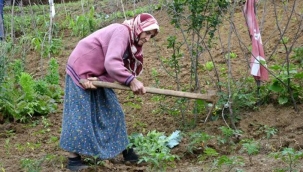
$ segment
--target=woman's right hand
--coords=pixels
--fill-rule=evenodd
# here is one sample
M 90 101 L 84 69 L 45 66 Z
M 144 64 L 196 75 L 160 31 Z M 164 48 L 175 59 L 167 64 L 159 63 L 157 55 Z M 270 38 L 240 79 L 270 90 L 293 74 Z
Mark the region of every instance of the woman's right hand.
M 85 88 L 83 89 L 97 89 L 97 87 L 93 85 L 92 81 L 96 81 L 99 79 L 96 77 L 90 77 L 86 79 L 80 79 L 79 83 Z
M 130 86 L 131 90 L 135 93 L 133 94 L 140 94 L 142 95 L 146 93 L 146 90 L 142 82 L 141 82 L 135 78 L 130 82 Z

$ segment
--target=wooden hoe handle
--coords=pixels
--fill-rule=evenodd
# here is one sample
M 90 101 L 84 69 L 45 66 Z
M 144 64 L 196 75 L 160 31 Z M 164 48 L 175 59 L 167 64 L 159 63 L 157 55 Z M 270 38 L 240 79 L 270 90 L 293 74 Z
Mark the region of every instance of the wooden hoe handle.
M 216 93 L 216 91 L 209 91 L 209 93 L 207 94 L 192 93 L 186 92 L 169 90 L 165 89 L 161 89 L 149 87 L 145 87 L 147 93 L 157 94 L 173 96 L 178 97 L 190 98 L 195 99 L 199 99 L 204 100 L 208 102 L 216 102 L 217 98 Z M 120 84 L 107 82 L 99 81 L 93 81 L 93 85 L 94 85 L 98 87 L 110 88 L 131 91 L 130 87 L 124 86 Z

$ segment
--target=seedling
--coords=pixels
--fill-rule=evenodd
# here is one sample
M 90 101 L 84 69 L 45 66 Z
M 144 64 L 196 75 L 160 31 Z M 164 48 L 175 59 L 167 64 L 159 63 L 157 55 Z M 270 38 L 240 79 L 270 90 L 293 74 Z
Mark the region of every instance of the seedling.
M 250 164 L 254 164 L 252 162 L 252 155 L 255 155 L 259 153 L 259 149 L 260 149 L 259 143 L 253 140 L 243 140 L 242 142 L 243 144 L 242 143 L 243 148 L 242 146 L 242 151 L 244 151 L 248 154 L 249 158 Z
M 299 159 L 300 161 L 303 157 L 303 152 L 301 151 L 297 151 L 292 148 L 284 148 L 281 152 L 271 153 L 270 156 L 274 157 L 276 159 L 282 160 L 282 161 L 288 165 L 288 166 L 280 170 L 293 172 L 296 171 L 300 170 L 295 167 L 299 164 Z

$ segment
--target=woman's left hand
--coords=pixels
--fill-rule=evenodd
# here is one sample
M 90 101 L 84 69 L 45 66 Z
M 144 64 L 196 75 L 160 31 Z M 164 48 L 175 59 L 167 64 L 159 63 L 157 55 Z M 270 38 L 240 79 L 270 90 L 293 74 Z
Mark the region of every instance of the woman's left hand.
M 135 78 L 131 81 L 130 86 L 131 90 L 135 93 L 133 94 L 140 94 L 142 95 L 146 93 L 146 90 L 142 82 L 141 82 Z

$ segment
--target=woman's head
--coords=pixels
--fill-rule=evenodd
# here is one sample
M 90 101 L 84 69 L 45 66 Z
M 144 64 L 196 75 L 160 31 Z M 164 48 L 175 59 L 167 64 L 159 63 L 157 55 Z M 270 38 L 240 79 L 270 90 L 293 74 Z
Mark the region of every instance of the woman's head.
M 132 36 L 132 41 L 139 46 L 141 46 L 151 38 L 157 35 L 159 31 L 159 26 L 157 20 L 150 14 L 146 13 L 142 13 L 133 18 L 133 19 L 125 21 L 124 23 L 128 25 L 131 29 L 133 35 Z
M 128 26 L 130 35 L 130 45 L 129 47 L 132 54 L 123 59 L 125 67 L 130 70 L 133 74 L 137 76 L 142 72 L 143 66 L 143 62 L 142 45 L 153 37 L 157 35 L 159 31 L 159 26 L 157 21 L 151 14 L 145 13 L 143 13 L 129 20 L 124 21 L 124 25 Z
M 143 14 L 140 14 L 134 19 L 135 23 L 134 27 L 135 35 L 136 40 L 139 45 L 142 43 L 142 45 L 141 46 L 151 38 L 152 38 L 158 34 L 159 30 L 159 25 L 156 19 L 151 14 L 145 13 L 141 13 Z

